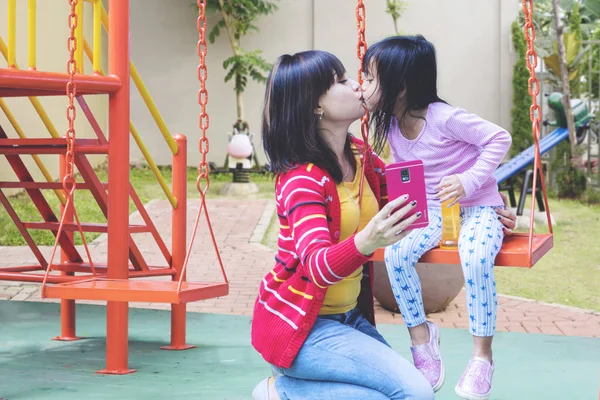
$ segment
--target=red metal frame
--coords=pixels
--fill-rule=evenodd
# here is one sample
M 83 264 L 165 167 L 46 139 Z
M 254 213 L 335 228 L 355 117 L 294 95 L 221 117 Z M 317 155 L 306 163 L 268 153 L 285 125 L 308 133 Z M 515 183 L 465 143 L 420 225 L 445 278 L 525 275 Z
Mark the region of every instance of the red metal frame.
M 53 339 L 55 340 L 64 341 L 73 341 L 81 339 L 76 334 L 76 308 L 74 300 L 66 299 L 61 299 L 61 334 Z M 65 155 L 60 154 L 60 177 L 62 182 L 66 174 L 67 167 L 66 166 L 67 161 Z M 65 206 L 61 204 L 60 210 L 62 215 L 67 212 L 66 221 L 73 222 L 73 215 L 72 210 L 67 210 Z M 69 262 L 68 256 L 61 248 L 61 264 Z M 70 271 L 61 271 L 61 276 L 74 276 L 74 273 Z M 74 237 L 73 232 L 67 232 L 66 234 L 73 243 Z
M 43 297 L 61 298 L 61 333 L 56 340 L 76 340 L 75 300 L 106 300 L 107 304 L 106 368 L 98 372 L 110 374 L 125 374 L 135 371 L 128 368 L 128 302 L 133 301 L 172 303 L 171 343 L 163 349 L 181 350 L 193 347 L 186 343 L 186 302 L 228 295 L 229 286 L 210 224 L 204 196 L 208 185 L 206 154 L 208 150 L 206 102 L 206 91 L 203 85 L 201 153 L 204 167 L 200 177 L 206 180 L 206 188 L 200 192 L 202 204 L 196 221 L 195 234 L 202 210 L 205 214 L 225 282 L 194 283 L 186 282 L 185 270 L 192 249 L 187 247 L 187 140 L 184 135 L 177 135 L 178 152 L 173 157 L 173 192 L 178 204 L 172 215 L 172 248 L 170 252 L 130 183 L 129 176 L 129 123 L 130 119 L 129 38 L 129 0 L 109 0 L 109 72 L 107 76 L 77 74 L 74 57 L 77 41 L 73 33 L 78 21 L 74 11 L 78 0 L 71 0 L 68 74 L 0 68 L 0 97 L 45 95 L 64 95 L 67 86 L 69 129 L 64 139 L 9 139 L 0 126 L 0 154 L 4 155 L 17 175 L 19 182 L 0 182 L 0 203 L 4 206 L 38 259 L 39 265 L 25 265 L 0 269 L 0 279 L 42 283 Z M 97 265 L 90 259 L 85 263 L 74 245 L 73 237 L 75 232 L 108 232 L 108 259 L 106 265 Z M 20 157 L 25 154 L 58 154 L 61 161 L 61 183 L 35 182 Z M 108 224 L 79 223 L 72 201 L 74 190 L 89 189 L 108 220 Z M 43 217 L 43 222 L 22 222 L 14 210 L 1 188 L 24 188 Z M 151 232 L 169 267 L 148 266 L 131 235 L 138 232 Z M 61 249 L 60 264 L 45 260 L 27 229 L 44 229 L 53 232 Z M 108 94 L 110 141 L 106 138 L 84 98 L 84 94 Z M 95 133 L 97 139 L 76 139 L 74 127 L 75 113 L 73 102 L 75 98 Z M 40 190 L 65 190 L 68 207 L 61 207 L 61 221 L 56 217 Z M 87 158 L 87 154 L 108 154 L 108 179 L 110 185 L 100 182 Z M 129 200 L 130 196 L 143 218 L 144 225 L 129 225 Z M 136 277 L 171 276 L 167 282 L 128 280 Z M 74 182 L 73 167 L 78 169 L 83 182 Z M 202 58 L 201 67 L 205 70 L 205 64 Z M 198 20 L 205 20 L 203 12 Z
M 172 278 L 173 283 L 177 283 L 181 279 L 186 281 L 185 271 L 182 271 L 186 255 L 186 251 L 187 237 L 186 233 L 187 227 L 187 138 L 182 135 L 178 135 L 174 138 L 177 141 L 179 152 L 173 156 L 172 192 L 177 199 L 177 207 L 173 210 L 172 217 L 172 266 L 177 272 Z M 196 346 L 186 344 L 186 304 L 171 304 L 171 341 L 170 345 L 160 347 L 165 350 L 183 350 L 195 347 Z
M 46 96 L 65 96 L 65 88 L 69 80 L 69 74 L 65 73 L 45 72 L 33 70 L 21 70 L 13 68 L 3 69 L 0 75 L 0 97 Z M 119 75 L 114 75 L 104 76 L 95 74 L 93 75 L 77 75 L 75 81 L 77 88 L 77 93 L 81 95 L 88 94 L 109 94 L 117 92 L 123 86 Z M 129 76 L 123 81 L 129 83 Z

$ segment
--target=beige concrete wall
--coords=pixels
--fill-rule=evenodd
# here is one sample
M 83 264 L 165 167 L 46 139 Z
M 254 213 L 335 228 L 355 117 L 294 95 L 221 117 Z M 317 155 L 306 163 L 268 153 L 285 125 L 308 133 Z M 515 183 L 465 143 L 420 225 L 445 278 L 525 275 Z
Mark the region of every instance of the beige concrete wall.
M 409 0 L 408 10 L 399 23 L 403 31 L 412 34 L 421 33 L 436 45 L 439 61 L 439 87 L 441 97 L 510 129 L 511 79 L 513 58 L 510 40 L 510 25 L 518 10 L 517 2 L 502 0 Z M 187 134 L 191 139 L 190 164 L 198 161 L 196 141 L 198 137 L 196 95 L 197 91 L 195 46 L 197 39 L 194 9 L 188 0 L 132 0 L 132 56 L 172 131 Z M 243 41 L 244 49 L 262 49 L 267 60 L 272 61 L 279 55 L 313 48 L 327 50 L 339 56 L 353 76 L 358 65 L 356 57 L 356 29 L 354 0 L 281 0 L 276 14 L 258 20 L 260 32 L 248 35 Z M 222 163 L 225 155 L 226 135 L 235 119 L 235 99 L 231 83 L 224 84 L 222 63 L 231 53 L 226 36 L 222 36 L 209 49 L 208 59 L 209 77 L 208 81 L 211 149 L 210 159 Z M 381 0 L 367 0 L 367 39 L 371 43 L 394 33 L 392 20 L 385 12 L 385 2 Z M 168 154 L 139 98 L 133 97 L 132 102 L 133 119 L 140 127 L 160 163 L 168 163 Z M 251 82 L 244 96 L 246 117 L 255 133 L 255 142 L 263 159 L 260 143 L 260 116 L 264 86 Z M 216 20 L 214 15 L 209 22 L 211 27 Z
M 197 142 L 200 134 L 198 127 L 198 117 L 200 109 L 197 102 L 199 84 L 196 73 L 198 58 L 196 51 L 198 36 L 196 25 L 197 12 L 189 0 L 132 0 L 131 38 L 133 59 L 172 133 L 183 133 L 189 137 L 189 164 L 198 164 L 199 158 Z M 258 22 L 260 33 L 249 35 L 242 44 L 247 50 L 262 49 L 267 60 L 273 60 L 282 53 L 299 51 L 311 48 L 311 3 L 303 0 L 282 0 L 276 17 L 265 17 Z M 225 157 L 226 136 L 236 118 L 235 97 L 232 84 L 223 82 L 225 74 L 221 64 L 232 52 L 225 34 L 208 46 L 208 74 L 207 87 L 209 94 L 208 110 L 210 115 L 210 159 L 222 163 Z M 139 95 L 133 94 L 132 99 L 132 118 L 158 162 L 164 165 L 170 161 L 170 153 L 166 151 L 163 139 L 147 111 Z M 255 142 L 259 147 L 260 137 L 260 113 L 264 92 L 264 86 L 251 82 L 244 95 L 246 116 L 255 134 Z M 213 14 L 209 21 L 210 27 L 217 20 Z M 133 151 L 133 157 L 139 157 L 139 152 Z
M 68 3 L 55 0 L 37 1 L 37 70 L 46 71 L 66 72 L 67 68 L 68 52 L 66 46 L 69 30 L 67 25 Z M 35 137 L 46 138 L 50 136 L 31 104 L 27 98 L 6 98 L 5 101 L 23 130 L 28 137 Z M 27 42 L 28 38 L 27 15 L 27 1 L 19 0 L 17 4 L 17 64 L 22 68 L 28 68 Z M 66 95 L 56 97 L 41 97 L 40 101 L 50 117 L 59 134 L 63 135 L 67 128 L 66 112 L 67 100 Z M 107 120 L 107 101 L 105 96 L 88 96 L 87 101 L 94 112 L 101 126 L 105 129 Z M 94 135 L 82 112 L 78 112 L 76 122 L 76 130 L 78 137 L 90 137 Z M 0 35 L 7 43 L 7 21 L 6 17 L 7 0 L 0 0 Z M 3 155 L 0 159 L 0 180 L 15 180 L 14 174 Z M 54 155 L 41 157 L 48 168 L 54 176 L 58 176 L 58 157 Z M 91 24 L 92 18 L 91 7 L 87 2 L 85 8 L 84 29 L 87 36 L 91 42 Z M 17 137 L 13 128 L 5 117 L 4 113 L 0 111 L 0 124 L 10 137 Z M 43 180 L 43 177 L 29 156 L 23 157 L 36 179 Z M 101 162 L 104 156 L 94 156 L 90 158 L 94 164 Z M 0 56 L 0 68 L 6 68 L 7 64 L 5 59 Z M 88 72 L 92 69 L 90 64 L 86 65 Z
M 518 10 L 517 2 L 505 0 L 408 0 L 408 10 L 400 21 L 401 30 L 410 34 L 421 33 L 435 44 L 438 52 L 440 93 L 443 98 L 510 129 L 511 81 L 513 57 L 510 39 L 510 25 Z M 185 133 L 189 138 L 189 164 L 196 164 L 199 160 L 197 141 L 199 137 L 197 94 L 198 89 L 196 43 L 198 39 L 195 8 L 190 0 L 131 0 L 131 56 L 172 133 Z M 280 0 L 278 12 L 258 21 L 259 33 L 253 33 L 244 38 L 243 47 L 249 50 L 262 49 L 267 60 L 272 62 L 280 55 L 314 48 L 331 51 L 342 59 L 353 77 L 357 68 L 355 6 L 352 0 Z M 225 158 L 226 135 L 236 117 L 235 98 L 231 83 L 225 84 L 222 63 L 231 53 L 226 36 L 220 36 L 215 44 L 209 44 L 208 62 L 209 76 L 208 80 L 211 146 L 209 159 L 221 164 Z M 67 55 L 65 42 L 68 32 L 66 24 L 67 5 L 54 0 L 38 2 L 38 69 L 64 72 Z M 163 139 L 137 91 L 132 89 L 132 119 L 159 164 L 169 164 L 171 157 Z M 367 0 L 367 39 L 371 43 L 394 33 L 392 20 L 384 11 L 384 0 Z M 244 95 L 246 117 L 251 126 L 260 158 L 264 160 L 260 142 L 260 115 L 264 91 L 264 85 L 250 82 Z M 28 134 L 42 137 L 47 133 L 26 99 L 7 99 Z M 27 66 L 26 1 L 18 1 L 19 25 L 18 60 L 20 65 Z M 64 114 L 66 98 L 42 98 L 60 133 L 67 129 Z M 88 97 L 102 126 L 106 128 L 107 110 L 105 97 Z M 80 112 L 77 127 L 80 134 L 85 137 L 91 133 Z M 6 41 L 6 20 L 0 17 L 0 34 Z M 0 124 L 14 136 L 4 116 L 0 114 Z M 140 159 L 141 155 L 132 141 L 132 159 Z M 86 30 L 90 39 L 90 15 L 87 5 Z M 0 177 L 4 179 L 6 164 L 0 159 Z M 217 15 L 209 17 L 209 28 L 216 21 Z M 6 10 L 6 0 L 0 0 L 0 10 Z M 56 160 L 52 157 L 51 165 L 56 166 Z

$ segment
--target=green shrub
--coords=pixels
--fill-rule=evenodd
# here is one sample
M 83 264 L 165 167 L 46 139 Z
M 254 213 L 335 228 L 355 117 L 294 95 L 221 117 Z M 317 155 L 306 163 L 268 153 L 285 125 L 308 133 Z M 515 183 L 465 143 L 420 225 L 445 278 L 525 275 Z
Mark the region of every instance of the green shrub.
M 512 144 L 509 156 L 513 157 L 532 145 L 533 141 L 531 131 L 531 122 L 529 113 L 531 100 L 528 90 L 529 71 L 526 65 L 526 44 L 522 28 L 516 19 L 512 25 L 512 39 L 516 57 L 515 63 L 513 67 L 513 87 L 511 116 L 512 120 L 511 132 L 512 138 Z

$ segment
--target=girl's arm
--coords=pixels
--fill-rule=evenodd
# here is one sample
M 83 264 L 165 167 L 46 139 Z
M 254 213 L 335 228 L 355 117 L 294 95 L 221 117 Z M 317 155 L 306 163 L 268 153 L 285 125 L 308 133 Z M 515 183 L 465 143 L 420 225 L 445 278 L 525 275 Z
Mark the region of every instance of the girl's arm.
M 512 143 L 512 139 L 509 133 L 504 129 L 497 125 L 485 120 L 474 114 L 468 113 L 464 109 L 456 108 L 446 123 L 446 131 L 449 137 L 455 140 L 462 141 L 476 146 L 480 149 L 480 154 L 475 164 L 466 171 L 458 176 L 464 188 L 466 196 L 470 195 L 475 191 L 492 175 L 504 158 Z

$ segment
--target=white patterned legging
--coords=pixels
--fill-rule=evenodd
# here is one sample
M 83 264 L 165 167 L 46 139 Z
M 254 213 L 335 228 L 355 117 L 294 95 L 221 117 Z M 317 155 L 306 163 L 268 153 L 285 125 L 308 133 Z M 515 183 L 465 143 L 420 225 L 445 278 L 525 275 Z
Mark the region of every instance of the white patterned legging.
M 493 268 L 495 259 L 501 247 L 503 238 L 502 224 L 499 220 L 494 207 L 488 206 L 477 206 L 473 207 L 461 207 L 461 226 L 458 249 L 465 279 L 470 331 L 473 335 L 482 337 L 493 336 L 495 332 L 497 304 L 496 285 Z M 415 264 L 424 253 L 440 244 L 442 223 L 440 207 L 429 207 L 429 226 L 411 231 L 405 238 L 385 249 L 385 261 L 393 292 L 407 327 L 417 326 L 425 322 L 426 318 L 423 305 L 420 280 L 415 269 Z

